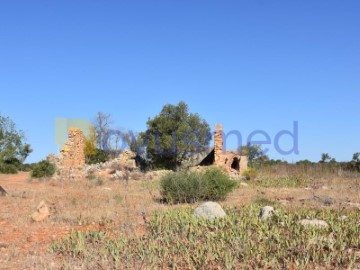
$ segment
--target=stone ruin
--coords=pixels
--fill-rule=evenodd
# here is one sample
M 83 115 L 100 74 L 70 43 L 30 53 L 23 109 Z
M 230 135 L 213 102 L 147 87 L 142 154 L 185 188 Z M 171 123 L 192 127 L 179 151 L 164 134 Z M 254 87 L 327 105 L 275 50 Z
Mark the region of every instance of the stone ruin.
M 60 154 L 56 156 L 54 155 L 50 155 L 46 158 L 52 163 L 55 164 L 57 168 L 57 172 L 53 178 L 76 180 L 75 179 L 83 178 L 85 176 L 83 170 L 85 163 L 85 155 L 84 151 L 85 145 L 85 138 L 81 129 L 77 128 L 69 128 L 68 139 L 60 152 Z
M 200 162 L 199 166 L 214 166 L 222 168 L 231 173 L 236 174 L 240 174 L 248 168 L 248 159 L 247 155 L 243 155 L 243 154 L 232 151 L 224 151 L 224 142 L 223 135 L 224 137 L 223 127 L 219 124 L 215 126 L 214 141 L 214 147 L 212 151 L 205 157 L 203 161 Z
M 62 157 L 62 166 L 67 168 L 76 167 L 81 167 L 85 165 L 85 155 L 84 151 L 85 147 L 85 138 L 81 129 L 75 128 L 70 128 L 69 131 L 68 139 L 60 153 Z
M 59 180 L 72 180 L 83 179 L 91 172 L 95 172 L 100 173 L 105 172 L 109 169 L 114 168 L 121 168 L 122 170 L 133 171 L 139 170 L 136 163 L 136 154 L 129 150 L 122 151 L 118 157 L 103 163 L 90 165 L 86 165 L 85 160 L 85 155 L 84 151 L 85 147 L 85 138 L 81 129 L 77 128 L 69 128 L 68 139 L 61 150 L 59 155 L 48 155 L 47 160 L 56 165 L 57 171 L 53 178 Z

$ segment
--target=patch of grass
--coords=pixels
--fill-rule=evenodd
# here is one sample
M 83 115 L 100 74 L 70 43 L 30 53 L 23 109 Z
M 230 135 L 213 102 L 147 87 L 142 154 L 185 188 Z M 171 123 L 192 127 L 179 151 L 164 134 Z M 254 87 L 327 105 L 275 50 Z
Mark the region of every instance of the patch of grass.
M 355 252 L 360 249 L 360 240 L 358 233 L 359 211 L 346 212 L 324 209 L 300 209 L 294 211 L 279 209 L 271 219 L 264 221 L 258 219 L 259 205 L 252 204 L 241 208 L 228 208 L 224 210 L 229 214 L 225 218 L 212 220 L 197 219 L 193 217 L 191 208 L 174 209 L 164 213 L 157 213 L 153 215 L 148 226 L 148 232 L 145 237 L 131 238 L 125 235 L 119 237 L 115 239 L 102 232 L 73 232 L 63 240 L 54 243 L 49 250 L 61 256 L 64 261 L 71 262 L 72 268 L 89 269 L 100 265 L 104 268 L 113 269 L 245 269 L 350 269 L 360 262 L 360 258 Z M 306 228 L 299 224 L 300 219 L 307 217 L 315 217 L 326 220 L 330 225 L 329 229 Z M 345 214 L 348 216 L 346 222 L 338 218 Z
M 287 177 L 276 177 L 270 178 L 272 177 L 265 177 L 259 178 L 253 183 L 257 186 L 266 187 L 305 187 L 308 182 L 308 181 L 302 178 L 294 176 L 291 176 Z
M 149 181 L 145 181 L 141 182 L 141 186 L 143 189 L 150 190 L 159 190 L 160 188 L 160 181 L 156 180 L 153 180 Z
M 247 180 L 253 180 L 257 177 L 258 173 L 256 169 L 252 168 L 248 168 L 250 169 L 246 169 L 242 174 L 246 179 Z

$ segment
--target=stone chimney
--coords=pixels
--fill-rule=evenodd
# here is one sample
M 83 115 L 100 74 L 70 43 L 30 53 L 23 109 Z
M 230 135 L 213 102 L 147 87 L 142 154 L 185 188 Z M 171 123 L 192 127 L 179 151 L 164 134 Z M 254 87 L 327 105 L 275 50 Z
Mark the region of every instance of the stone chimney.
M 216 164 L 220 164 L 222 163 L 223 151 L 223 129 L 222 125 L 218 124 L 217 124 L 215 128 L 214 139 L 214 163 Z

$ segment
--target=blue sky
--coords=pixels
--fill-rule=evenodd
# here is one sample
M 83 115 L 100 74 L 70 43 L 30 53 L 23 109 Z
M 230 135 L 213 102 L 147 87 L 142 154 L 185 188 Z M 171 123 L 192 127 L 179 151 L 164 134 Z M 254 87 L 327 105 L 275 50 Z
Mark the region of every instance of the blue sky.
M 338 160 L 349 160 L 354 152 L 360 152 L 359 100 L 360 94 L 360 0 L 347 0 L 291 1 L 287 0 L 187 1 L 183 0 L 145 1 L 66 1 L 33 1 L 3 0 L 0 5 L 0 113 L 11 117 L 26 134 L 34 150 L 27 161 L 32 162 L 45 158 L 48 153 L 58 151 L 54 139 L 54 122 L 57 117 L 92 119 L 98 110 L 112 114 L 115 127 L 140 131 L 145 130 L 147 119 L 156 115 L 164 104 L 185 101 L 192 112 L 198 112 L 213 128 L 216 123 L 223 123 L 226 132 L 238 129 L 244 140 L 253 130 L 265 130 L 272 140 L 280 130 L 292 130 L 294 121 L 299 121 L 299 154 L 281 155 L 270 145 L 269 157 L 296 161 L 302 159 L 319 160 L 321 153 L 327 152 Z M 290 149 L 292 142 L 290 136 L 283 136 L 280 143 L 282 149 Z M 228 143 L 231 148 L 237 142 L 232 136 Z

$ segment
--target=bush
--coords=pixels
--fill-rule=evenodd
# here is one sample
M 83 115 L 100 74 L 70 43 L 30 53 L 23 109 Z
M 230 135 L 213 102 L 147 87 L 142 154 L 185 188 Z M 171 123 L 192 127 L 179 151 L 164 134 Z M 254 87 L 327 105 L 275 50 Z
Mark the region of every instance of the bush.
M 7 174 L 14 174 L 18 173 L 18 170 L 16 166 L 12 164 L 1 163 L 0 166 L 0 173 Z
M 203 200 L 211 200 L 215 201 L 224 200 L 229 192 L 230 192 L 237 186 L 237 182 L 233 180 L 221 170 L 216 168 L 213 168 L 203 172 L 177 172 L 169 174 L 161 178 L 160 183 L 160 193 L 167 202 L 172 203 L 191 203 Z
M 34 178 L 50 177 L 50 176 L 54 175 L 56 169 L 55 165 L 46 160 L 44 160 L 39 162 L 33 166 L 33 170 L 31 176 Z
M 103 150 L 97 149 L 96 153 L 91 155 L 87 155 L 86 158 L 86 163 L 89 164 L 94 164 L 103 163 L 109 160 L 109 156 L 107 152 Z
M 250 168 L 246 170 L 241 174 L 248 180 L 251 180 L 255 179 L 257 175 L 257 171 L 255 169 L 251 168 Z

